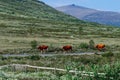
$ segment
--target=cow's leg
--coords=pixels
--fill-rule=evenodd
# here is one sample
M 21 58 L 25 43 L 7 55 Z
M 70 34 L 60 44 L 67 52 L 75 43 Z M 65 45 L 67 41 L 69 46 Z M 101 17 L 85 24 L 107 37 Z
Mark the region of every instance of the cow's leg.
M 43 50 L 41 50 L 41 53 L 43 53 Z

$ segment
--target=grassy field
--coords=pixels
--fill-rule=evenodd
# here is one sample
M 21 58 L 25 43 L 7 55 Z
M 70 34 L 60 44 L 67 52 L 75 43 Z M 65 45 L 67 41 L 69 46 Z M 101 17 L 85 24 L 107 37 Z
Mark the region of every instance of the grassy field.
M 103 43 L 110 46 L 113 45 L 119 46 L 120 44 L 120 40 L 119 42 L 120 36 L 120 28 L 109 26 L 102 25 L 100 24 L 81 21 L 75 18 L 65 14 L 58 12 L 52 8 L 42 3 L 39 3 L 39 6 L 43 7 L 43 9 L 41 12 L 37 11 L 36 10 L 36 15 L 40 17 L 38 18 L 37 18 L 33 16 L 35 13 L 31 13 L 30 14 L 31 10 L 34 12 L 34 9 L 38 9 L 35 4 L 38 3 L 33 1 L 33 9 L 24 11 L 26 13 L 22 12 L 23 7 L 19 6 L 15 6 L 16 5 L 23 5 L 21 1 L 21 3 L 18 3 L 18 1 L 13 1 L 15 2 L 8 3 L 8 1 L 4 1 L 2 0 L 1 2 L 3 7 L 1 7 L 0 18 L 0 51 L 7 49 L 22 48 L 29 48 L 31 47 L 29 43 L 33 40 L 37 40 L 39 44 L 44 44 L 51 45 L 51 44 L 58 47 L 63 45 L 68 44 L 72 45 L 77 46 L 82 42 L 84 42 L 88 43 L 91 39 L 95 41 L 96 45 L 98 43 Z M 25 5 L 27 2 L 31 4 L 31 1 L 28 1 L 26 0 L 24 7 L 32 7 L 29 5 Z M 13 14 L 9 12 L 9 10 L 11 10 L 17 14 Z M 47 13 L 46 17 L 44 17 L 45 15 L 45 10 Z M 11 7 L 10 9 L 6 7 L 8 6 Z M 48 13 L 49 10 L 52 13 Z M 19 8 L 17 11 L 16 8 Z M 10 4 L 14 4 L 14 7 L 13 5 L 12 5 Z M 42 15 L 38 15 L 38 13 L 40 14 Z M 4 12 L 7 11 L 8 11 L 8 12 Z M 57 19 L 52 19 L 55 18 Z M 6 6 L 4 5 L 8 5 Z M 5 9 L 7 8 L 7 10 Z M 21 16 L 22 15 L 24 16 Z
M 44 44 L 51 45 L 51 44 L 58 47 L 63 45 L 68 44 L 72 45 L 77 46 L 81 43 L 84 42 L 88 43 L 91 39 L 95 41 L 96 45 L 98 43 L 103 43 L 110 46 L 113 45 L 120 45 L 120 40 L 119 42 L 120 36 L 120 28 L 118 28 L 110 27 L 94 23 L 95 24 L 89 23 L 84 23 L 68 22 L 56 21 L 43 20 L 31 18 L 21 18 L 23 17 L 13 19 L 9 18 L 12 16 L 7 16 L 9 17 L 0 20 L 0 41 L 1 45 L 0 46 L 0 50 L 8 49 L 21 48 L 30 48 L 30 42 L 34 40 L 38 41 L 39 44 Z
M 80 44 L 81 43 L 86 42 L 84 43 L 89 43 L 89 42 L 91 39 L 94 40 L 94 41 L 96 44 L 101 43 L 105 43 L 105 44 L 110 46 L 115 45 L 113 46 L 117 45 L 120 46 L 119 42 L 120 44 L 120 42 L 119 38 L 96 38 L 86 39 L 82 38 L 84 39 L 76 38 L 65 39 L 63 38 L 64 39 L 60 38 L 61 39 L 57 38 L 47 38 L 41 37 L 43 38 L 35 37 L 14 37 L 0 36 L 1 37 L 0 39 L 1 43 L 0 41 L 1 46 L 0 44 L 1 49 L 0 50 L 10 49 L 21 48 L 31 48 L 30 42 L 34 40 L 35 40 L 37 41 L 39 45 L 44 44 L 48 45 L 50 46 L 51 44 L 56 47 L 62 47 L 64 45 L 69 44 L 75 46 L 79 46 Z
M 20 80 L 25 79 L 34 80 L 38 79 L 53 80 L 88 80 L 93 79 L 102 80 L 100 79 L 104 80 L 108 79 L 109 80 L 119 80 L 120 78 L 120 72 L 119 74 L 120 68 L 120 63 L 119 65 L 120 58 L 120 54 L 118 53 L 117 53 L 112 56 L 91 55 L 73 56 L 59 56 L 45 57 L 41 57 L 37 55 L 34 55 L 26 57 L 12 57 L 6 58 L 1 56 L 0 59 L 0 65 L 13 64 L 26 64 L 34 66 L 58 68 L 61 68 L 67 70 L 63 72 L 63 71 L 48 70 L 44 70 L 32 68 L 31 67 L 27 68 L 23 67 L 25 68 L 19 67 L 21 68 L 9 67 L 5 67 L 0 70 L 0 73 L 1 79 L 5 79 L 12 80 L 16 79 Z M 74 70 L 77 72 L 75 73 L 69 73 L 70 70 Z M 84 71 L 80 73 L 79 72 L 79 71 Z M 84 75 L 87 74 L 86 76 Z
M 91 65 L 90 69 L 88 66 L 86 70 L 85 66 L 77 66 L 74 64 L 71 66 L 67 66 L 65 70 L 66 70 L 65 72 L 61 72 L 53 70 L 54 71 L 49 71 L 37 69 L 33 69 L 31 68 L 32 71 L 30 71 L 30 68 L 26 68 L 28 69 L 23 72 L 19 71 L 21 70 L 14 72 L 16 71 L 12 71 L 15 69 L 10 69 L 10 66 L 9 68 L 5 68 L 1 70 L 0 69 L 0 73 L 2 76 L 0 79 L 15 80 L 29 80 L 27 79 L 32 80 L 38 80 L 42 79 L 49 80 L 95 80 L 93 79 L 102 80 L 119 80 L 120 78 L 119 70 L 120 68 L 119 69 L 120 65 L 119 66 L 118 62 L 115 63 L 111 65 L 107 64 L 101 66 L 99 65 L 92 65 L 91 63 L 90 67 Z M 75 73 L 70 73 L 71 70 L 75 70 L 77 72 Z M 113 67 L 114 66 L 116 67 Z M 90 71 L 92 72 L 89 72 Z

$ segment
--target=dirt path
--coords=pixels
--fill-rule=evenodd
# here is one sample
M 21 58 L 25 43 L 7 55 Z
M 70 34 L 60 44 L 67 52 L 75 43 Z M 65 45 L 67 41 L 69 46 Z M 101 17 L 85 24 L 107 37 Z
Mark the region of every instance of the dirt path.
M 40 54 L 38 55 L 43 57 L 46 56 L 60 56 L 58 55 L 63 56 L 67 56 L 72 55 L 70 56 L 81 55 L 87 55 L 96 54 L 93 52 L 81 52 L 77 53 L 68 53 L 60 54 L 50 53 L 46 53 Z M 31 54 L 25 53 L 23 54 L 4 54 L 0 56 L 7 57 L 24 57 L 31 56 Z M 102 53 L 97 53 L 100 54 Z M 32 55 L 33 55 L 33 54 L 32 53 Z

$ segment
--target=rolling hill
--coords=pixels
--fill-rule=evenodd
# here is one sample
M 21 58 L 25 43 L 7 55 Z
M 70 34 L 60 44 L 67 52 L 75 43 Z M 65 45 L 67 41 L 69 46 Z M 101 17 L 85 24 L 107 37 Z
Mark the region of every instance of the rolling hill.
M 29 18 L 27 17 L 32 18 L 37 18 L 45 20 L 76 20 L 76 19 L 70 16 L 64 14 L 57 11 L 51 7 L 47 5 L 43 2 L 41 2 L 37 0 L 0 0 L 0 13 L 3 14 L 14 16 L 21 17 Z M 64 17 L 66 18 L 63 18 Z
M 91 39 L 93 39 L 98 42 L 102 41 L 97 39 L 100 38 L 106 38 L 104 41 L 104 42 L 109 40 L 109 38 L 119 38 L 120 34 L 120 29 L 109 26 L 102 25 L 97 23 L 93 23 L 80 20 L 74 17 L 63 13 L 49 6 L 43 2 L 36 0 L 0 0 L 0 45 L 0 50 L 7 49 L 22 48 L 26 48 L 30 47 L 30 42 L 34 40 L 37 40 L 39 44 L 51 44 L 58 45 L 67 44 L 71 44 L 75 45 L 81 43 L 79 42 L 84 41 L 88 42 Z M 114 40 L 112 44 L 119 44 L 117 43 Z M 96 12 L 96 10 L 94 10 L 90 13 Z
M 97 22 L 101 24 L 111 25 L 116 26 L 120 26 L 120 13 L 116 12 L 108 11 L 101 11 L 97 10 L 84 7 L 75 5 L 76 4 L 71 4 L 73 5 L 69 5 L 58 7 L 56 9 L 63 12 L 67 14 L 69 14 L 79 19 L 88 21 L 93 22 Z

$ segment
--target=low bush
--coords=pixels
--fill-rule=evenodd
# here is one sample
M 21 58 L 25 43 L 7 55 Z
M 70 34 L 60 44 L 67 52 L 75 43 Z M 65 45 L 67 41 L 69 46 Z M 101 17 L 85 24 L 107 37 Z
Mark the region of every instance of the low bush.
M 38 55 L 34 55 L 30 56 L 30 59 L 33 60 L 39 60 L 40 58 L 40 56 Z
M 83 42 L 83 44 L 82 42 L 79 46 L 79 48 L 84 49 L 88 49 L 89 45 L 88 44 Z
M 91 49 L 95 49 L 95 48 L 94 45 L 95 47 L 95 42 L 92 40 L 90 40 L 89 43 L 89 48 Z
M 36 40 L 32 40 L 34 41 L 31 41 L 31 45 L 32 49 L 36 49 L 37 45 L 37 41 Z
M 105 57 L 111 57 L 115 55 L 111 52 L 106 52 L 108 53 L 103 53 L 102 56 Z

